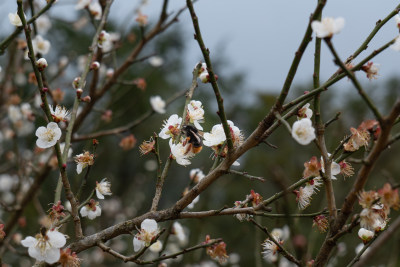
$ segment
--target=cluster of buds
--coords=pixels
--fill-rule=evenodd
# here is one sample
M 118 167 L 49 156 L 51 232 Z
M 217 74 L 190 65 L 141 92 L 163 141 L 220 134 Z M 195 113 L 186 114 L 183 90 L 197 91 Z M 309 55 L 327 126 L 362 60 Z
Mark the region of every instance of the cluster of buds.
M 65 209 L 63 205 L 61 205 L 61 201 L 58 201 L 55 205 L 54 203 L 52 207 L 49 211 L 49 217 L 52 222 L 54 222 L 65 216 L 66 214 L 64 213 Z
M 222 241 L 221 241 L 206 248 L 206 253 L 214 260 L 218 261 L 220 263 L 218 264 L 223 264 L 227 262 L 228 257 L 229 257 L 226 252 L 226 243 Z M 207 235 L 204 244 L 210 243 L 212 241 L 209 235 Z
M 370 140 L 370 138 L 371 134 L 375 140 L 379 137 L 381 130 L 379 124 L 376 120 L 368 120 L 363 122 L 362 122 L 358 128 L 357 129 L 353 128 L 349 128 L 352 134 L 348 142 L 346 142 L 343 146 L 346 151 L 352 152 L 357 151 L 360 147 L 365 146 L 365 148 L 368 144 Z

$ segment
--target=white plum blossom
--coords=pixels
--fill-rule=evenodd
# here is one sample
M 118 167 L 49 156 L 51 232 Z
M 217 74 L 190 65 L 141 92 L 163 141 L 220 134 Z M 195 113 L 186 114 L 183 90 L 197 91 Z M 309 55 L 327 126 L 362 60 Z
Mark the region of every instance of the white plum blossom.
M 15 26 L 19 27 L 23 25 L 21 20 L 18 14 L 18 12 L 14 13 L 9 13 L 8 16 L 10 23 Z
M 164 61 L 160 56 L 153 56 L 148 59 L 148 60 L 151 66 L 155 67 L 159 67 L 163 65 Z
M 156 96 L 154 96 L 150 97 L 150 103 L 154 111 L 160 114 L 164 114 L 166 111 L 165 109 L 166 105 L 165 101 L 158 95 Z
M 379 75 L 380 64 L 375 63 L 371 62 L 368 62 L 366 65 L 362 66 L 361 70 L 363 70 L 366 74 L 367 78 L 370 80 L 377 79 L 377 75 L 378 77 Z
M 152 252 L 157 253 L 161 251 L 163 247 L 163 245 L 161 241 L 158 240 L 150 246 L 149 249 Z
M 372 231 L 368 230 L 364 228 L 360 228 L 358 232 L 358 234 L 359 238 L 363 240 L 363 242 L 367 242 L 371 240 L 374 236 L 376 234 Z
M 57 105 L 55 108 L 51 105 L 49 103 L 49 108 L 52 116 L 55 122 L 68 121 L 70 117 L 70 113 L 65 107 Z
M 344 18 L 340 17 L 338 18 L 326 17 L 319 21 L 313 21 L 311 24 L 312 30 L 317 34 L 315 35 L 319 38 L 331 37 L 334 35 L 332 34 L 337 34 L 343 29 L 345 22 Z
M 311 203 L 312 196 L 314 192 L 314 188 L 310 186 L 306 186 L 304 187 L 300 187 L 299 190 L 294 191 L 296 194 L 296 200 L 298 203 L 298 208 L 301 210 L 303 210 L 308 207 Z
M 46 128 L 42 126 L 37 129 L 35 134 L 38 138 L 36 142 L 36 145 L 41 148 L 48 148 L 54 146 L 60 138 L 61 136 L 61 130 L 55 122 L 49 122 Z
M 35 237 L 29 236 L 20 242 L 24 247 L 28 247 L 28 252 L 31 257 L 39 261 L 44 261 L 49 264 L 56 263 L 60 258 L 60 250 L 66 243 L 66 236 L 55 229 L 53 230 L 43 231 L 43 233 L 38 233 Z
M 45 55 L 49 52 L 51 45 L 49 41 L 44 39 L 43 38 L 41 35 L 36 35 L 34 39 L 32 41 L 33 49 L 36 55 L 38 53 Z
M 113 44 L 112 37 L 109 33 L 103 30 L 102 30 L 99 36 L 98 41 L 98 45 L 102 50 L 105 53 L 109 52 L 113 48 Z
M 150 246 L 151 243 L 154 239 L 159 233 L 159 231 L 158 226 L 156 221 L 152 219 L 145 219 L 141 224 L 141 228 L 137 234 L 135 236 L 133 240 L 134 251 L 136 252 L 146 246 L 146 247 Z
M 101 216 L 101 208 L 98 201 L 97 203 L 95 200 L 91 199 L 88 204 L 84 206 L 81 208 L 80 213 L 82 217 L 87 217 L 91 220 L 95 219 L 96 217 Z
M 220 145 L 224 143 L 226 139 L 226 137 L 222 124 L 218 124 L 213 126 L 210 133 L 204 133 L 204 140 L 203 144 L 210 147 Z
M 169 138 L 177 136 L 180 132 L 180 127 L 182 122 L 182 118 L 177 115 L 178 114 L 174 114 L 170 116 L 168 120 L 164 121 L 163 127 L 159 134 L 159 138 L 160 137 L 163 139 L 169 139 Z
M 204 122 L 204 110 L 200 101 L 191 100 L 187 107 L 187 117 L 191 124 L 192 122 L 198 130 L 203 130 L 203 127 L 199 124 L 203 122 Z
M 94 163 L 94 155 L 89 153 L 88 151 L 87 151 L 83 153 L 76 156 L 75 155 L 75 160 L 77 164 L 77 173 L 80 174 L 84 168 L 85 168 L 90 165 L 93 165 Z
M 395 41 L 390 47 L 392 49 L 396 51 L 400 51 L 400 36 L 398 36 Z
M 300 120 L 295 122 L 292 127 L 292 136 L 299 144 L 303 145 L 307 145 L 316 138 L 315 131 L 315 129 L 313 128 L 311 120 L 308 118 L 304 118 Z
M 94 18 L 96 20 L 100 20 L 102 16 L 102 10 L 101 6 L 98 1 L 94 0 L 91 0 L 93 1 L 89 4 L 89 7 L 88 7 L 91 14 Z
M 111 190 L 111 184 L 108 180 L 107 182 L 107 178 L 104 178 L 99 184 L 96 180 L 96 194 L 97 198 L 102 199 L 104 199 L 104 195 L 112 195 Z
M 170 139 L 169 144 L 171 152 L 171 153 L 173 157 L 179 165 L 181 165 L 186 166 L 191 164 L 190 160 L 194 155 L 194 153 L 189 150 L 189 152 L 187 146 L 189 143 L 184 146 L 181 142 L 177 144 L 172 143 L 172 139 Z
M 37 30 L 39 34 L 44 35 L 46 34 L 51 27 L 52 25 L 50 20 L 48 16 L 46 15 L 41 15 L 36 21 Z
M 333 180 L 334 180 L 338 179 L 334 176 L 341 173 L 341 168 L 339 164 L 333 161 L 332 160 L 331 167 L 331 177 L 329 177 Z M 322 156 L 321 158 L 321 169 L 323 173 L 325 173 L 324 162 Z M 329 152 L 328 154 L 329 158 L 331 155 Z
M 262 244 L 263 252 L 262 250 L 263 257 L 268 263 L 272 263 L 277 261 L 278 260 L 278 256 L 279 248 L 276 243 L 271 240 L 272 239 L 267 238 Z M 283 242 L 278 235 L 272 235 L 272 236 L 277 243 L 282 244 L 283 244 Z

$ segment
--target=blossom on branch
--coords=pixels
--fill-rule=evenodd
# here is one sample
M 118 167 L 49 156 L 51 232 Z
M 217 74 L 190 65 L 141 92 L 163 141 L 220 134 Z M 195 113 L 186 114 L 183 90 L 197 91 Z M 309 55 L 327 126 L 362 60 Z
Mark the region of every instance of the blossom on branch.
M 187 107 L 187 116 L 186 120 L 190 122 L 191 123 L 193 123 L 198 130 L 203 130 L 203 127 L 199 124 L 204 122 L 204 110 L 200 101 L 191 100 Z
M 367 64 L 361 67 L 361 70 L 365 72 L 367 77 L 369 80 L 376 79 L 377 79 L 380 64 L 376 64 L 372 62 L 368 62 Z
M 84 168 L 85 168 L 90 165 L 93 165 L 94 163 L 94 155 L 89 153 L 90 152 L 86 151 L 85 152 L 76 156 L 75 157 L 75 161 L 77 164 L 77 173 L 80 174 Z
M 275 262 L 278 260 L 278 254 L 280 250 L 279 246 L 275 243 L 279 243 L 281 245 L 283 244 L 283 240 L 280 239 L 280 236 L 276 235 L 272 235 L 273 239 L 274 237 L 275 242 L 268 238 L 262 243 L 262 247 L 263 249 L 262 253 L 265 260 L 270 263 Z
M 50 104 L 49 103 L 49 108 L 54 121 L 57 123 L 63 121 L 65 122 L 69 120 L 70 118 L 70 113 L 65 107 L 57 105 L 55 108 Z
M 309 108 L 310 104 L 308 103 L 306 104 L 302 107 L 302 108 L 298 110 L 297 115 L 298 119 L 306 118 L 311 119 L 311 118 L 313 114 L 313 113 L 312 109 Z
M 140 250 L 144 247 L 146 247 L 150 246 L 151 242 L 154 241 L 154 240 L 159 233 L 160 232 L 156 221 L 152 219 L 145 219 L 141 224 L 141 228 L 137 234 L 135 236 L 133 240 L 134 251 L 136 252 Z
M 34 39 L 32 41 L 33 49 L 36 55 L 38 53 L 45 55 L 49 52 L 51 45 L 49 41 L 44 39 L 41 35 L 36 35 Z
M 158 95 L 156 96 L 154 96 L 150 97 L 150 103 L 152 107 L 152 109 L 156 112 L 160 114 L 164 114 L 166 111 L 165 109 L 166 105 L 165 101 Z
M 299 144 L 303 145 L 307 145 L 311 142 L 316 138 L 315 131 L 315 130 L 310 119 L 308 118 L 304 118 L 300 120 L 295 122 L 292 127 L 292 136 Z
M 183 165 L 184 166 L 189 165 L 191 164 L 190 159 L 195 155 L 190 149 L 190 144 L 188 143 L 185 145 L 183 145 L 183 143 L 174 144 L 172 140 L 173 139 L 170 139 L 169 144 L 171 151 L 171 153 L 173 157 L 179 165 Z
M 83 217 L 87 217 L 91 220 L 95 219 L 96 217 L 101 216 L 101 209 L 99 203 L 100 202 L 97 202 L 93 199 L 91 199 L 88 204 L 82 207 L 80 211 L 81 216 Z
M 223 264 L 227 262 L 228 257 L 229 257 L 226 252 L 226 243 L 222 241 L 220 242 L 212 245 L 206 248 L 206 253 L 213 259 L 219 262 L 219 264 Z M 209 235 L 208 236 L 207 234 L 205 243 L 207 244 L 211 239 Z
M 15 26 L 19 27 L 23 25 L 21 20 L 18 14 L 18 12 L 14 13 L 9 13 L 8 16 L 10 23 Z
M 160 138 L 165 139 L 173 138 L 177 137 L 180 133 L 180 127 L 182 122 L 182 118 L 177 115 L 178 114 L 174 114 L 170 116 L 169 119 L 164 121 L 163 127 L 160 132 L 159 135 Z
M 59 232 L 55 229 L 51 230 L 47 230 L 43 228 L 43 230 L 38 234 L 35 237 L 29 236 L 20 242 L 24 247 L 28 247 L 28 252 L 31 257 L 39 261 L 44 261 L 50 264 L 56 263 L 60 258 L 60 250 L 66 243 L 66 239 L 65 235 Z
M 96 187 L 95 189 L 97 198 L 102 199 L 104 199 L 104 195 L 112 195 L 111 188 L 111 184 L 108 180 L 107 182 L 107 178 L 104 178 L 99 184 L 96 180 Z
M 362 238 L 362 240 L 364 244 L 367 243 L 374 237 L 375 233 L 372 231 L 370 231 L 364 228 L 360 228 L 358 232 L 358 235 L 361 240 Z
M 344 18 L 340 17 L 338 18 L 326 17 L 319 21 L 314 21 L 311 23 L 311 27 L 314 32 L 315 32 L 317 37 L 320 38 L 326 38 L 326 37 L 330 38 L 335 34 L 337 34 L 343 29 L 345 22 Z
M 46 128 L 42 126 L 37 129 L 35 134 L 38 138 L 36 142 L 36 145 L 41 148 L 48 148 L 54 146 L 60 138 L 61 136 L 61 130 L 55 122 L 49 122 Z

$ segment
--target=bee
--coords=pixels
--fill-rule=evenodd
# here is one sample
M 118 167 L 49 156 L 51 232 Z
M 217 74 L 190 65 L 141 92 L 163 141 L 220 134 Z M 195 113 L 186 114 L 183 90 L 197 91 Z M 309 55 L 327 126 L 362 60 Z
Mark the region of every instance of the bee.
M 202 138 L 203 132 L 202 132 L 198 130 L 193 126 L 189 125 L 183 125 L 182 129 L 182 133 L 186 136 L 186 140 L 185 143 L 189 143 L 187 154 L 190 150 L 191 151 L 196 154 L 200 152 L 202 149 L 203 145 Z

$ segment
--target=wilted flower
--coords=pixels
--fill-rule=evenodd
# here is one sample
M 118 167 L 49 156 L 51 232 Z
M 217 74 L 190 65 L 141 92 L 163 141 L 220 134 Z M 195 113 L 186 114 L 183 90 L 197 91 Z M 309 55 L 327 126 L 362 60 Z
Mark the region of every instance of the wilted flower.
M 155 142 L 152 137 L 151 137 L 149 141 L 143 141 L 143 142 L 139 147 L 139 148 L 141 155 L 145 155 L 153 151 L 154 151 Z
M 65 122 L 69 120 L 70 116 L 70 113 L 65 107 L 57 105 L 55 108 L 51 105 L 49 105 L 49 108 L 54 121 L 57 123 L 63 121 Z
M 350 130 L 352 134 L 348 142 L 343 145 L 344 149 L 351 152 L 358 150 L 361 146 L 367 146 L 369 142 L 370 138 L 370 136 L 367 130 L 363 129 L 360 129 L 350 128 Z
M 120 141 L 119 145 L 122 149 L 126 151 L 131 149 L 136 145 L 137 141 L 133 134 L 129 134 L 131 135 L 125 137 Z
M 278 244 L 282 245 L 283 243 L 279 236 L 276 236 L 272 235 L 272 236 L 276 242 L 273 242 L 271 239 L 267 238 L 262 245 L 263 250 L 262 253 L 265 260 L 269 262 L 276 262 L 278 258 L 277 255 L 277 254 L 280 250 L 279 246 L 275 243 L 280 243 Z
M 138 78 L 133 81 L 133 82 L 141 91 L 145 91 L 146 87 L 147 87 L 147 83 L 145 79 L 143 78 Z
M 54 146 L 60 138 L 61 136 L 61 130 L 55 122 L 49 122 L 46 128 L 42 126 L 40 127 L 36 130 L 36 135 L 38 138 L 36 142 L 37 146 L 41 148 L 48 148 Z
M 180 127 L 182 122 L 182 118 L 181 118 L 176 114 L 174 114 L 170 116 L 168 120 L 164 121 L 163 127 L 159 134 L 159 137 L 163 139 L 174 138 L 180 134 Z
M 366 228 L 368 230 L 375 231 L 379 231 L 383 230 L 386 226 L 386 219 L 387 213 L 386 215 L 384 208 L 383 210 L 383 205 L 374 204 L 371 208 L 365 208 L 361 211 L 360 216 L 360 225 L 362 228 Z
M 89 165 L 93 165 L 94 163 L 94 155 L 89 153 L 90 152 L 86 151 L 85 152 L 76 156 L 75 157 L 75 161 L 77 164 L 77 173 L 80 174 L 84 168 L 85 168 Z
M 319 172 L 321 169 L 321 165 L 318 160 L 317 157 L 313 156 L 310 160 L 310 161 L 304 163 L 305 170 L 303 172 L 303 178 L 307 178 L 313 176 L 317 177 L 321 174 Z
M 145 219 L 141 224 L 141 228 L 137 234 L 135 236 L 133 240 L 134 252 L 138 251 L 144 247 L 146 246 L 146 247 L 150 246 L 151 243 L 156 237 L 159 233 L 160 232 L 156 221 L 152 219 Z
M 99 184 L 96 180 L 96 186 L 95 191 L 96 189 L 96 194 L 97 198 L 102 199 L 104 199 L 104 195 L 112 195 L 111 190 L 111 184 L 108 180 L 107 182 L 107 178 L 104 178 Z
M 368 62 L 367 64 L 361 67 L 361 71 L 362 69 L 365 73 L 366 71 L 366 75 L 369 80 L 376 79 L 377 79 L 378 74 L 379 70 L 379 64 L 376 64 L 372 62 Z
M 311 120 L 308 118 L 304 118 L 300 120 L 295 122 L 292 127 L 292 136 L 298 143 L 302 145 L 306 145 L 308 144 L 316 138 L 315 131 L 315 129 L 313 128 Z
M 164 100 L 159 96 L 157 95 L 158 96 L 154 96 L 150 97 L 150 103 L 154 111 L 158 113 L 163 114 L 167 111 L 165 111 L 166 104 Z
M 307 187 L 300 187 L 299 190 L 295 190 L 294 192 L 296 195 L 296 201 L 298 202 L 298 206 L 300 210 L 303 210 L 311 204 L 312 194 L 314 193 L 314 189 L 313 187 L 309 187 L 305 186 Z
M 313 21 L 311 24 L 312 29 L 316 34 L 317 37 L 320 38 L 332 37 L 334 34 L 338 34 L 342 29 L 344 26 L 345 22 L 344 18 L 340 17 L 338 18 L 326 17 L 319 21 Z
M 262 196 L 258 193 L 257 193 L 253 190 L 251 190 L 251 195 L 253 207 L 259 205 L 262 201 L 263 200 Z
M 223 264 L 227 261 L 228 257 L 227 253 L 226 252 L 226 246 L 225 242 L 221 241 L 220 243 L 214 244 L 213 245 L 206 248 L 206 253 L 213 259 L 217 261 L 221 264 Z M 207 243 L 211 240 L 209 234 L 208 236 L 207 234 L 205 243 Z
M 56 262 L 60 259 L 60 248 L 64 246 L 66 242 L 66 237 L 55 229 L 51 230 L 47 230 L 43 228 L 43 230 L 38 234 L 35 237 L 29 236 L 20 242 L 25 247 L 29 247 L 28 252 L 31 257 L 39 261 L 44 261 L 47 263 L 52 264 Z
M 381 203 L 389 208 L 393 208 L 397 210 L 399 209 L 400 205 L 400 200 L 399 198 L 398 189 L 395 189 L 393 190 L 391 185 L 389 183 L 385 183 L 383 187 L 383 188 L 378 190 L 378 194 L 380 198 L 380 201 Z
M 358 197 L 359 199 L 359 204 L 364 208 L 370 208 L 378 199 L 378 193 L 375 191 L 364 191 L 360 192 Z
M 322 233 L 326 232 L 328 228 L 329 224 L 327 218 L 323 215 L 318 215 L 313 218 L 313 223 L 312 227 L 316 226 L 318 230 Z
M 80 211 L 81 216 L 83 217 L 87 217 L 91 220 L 95 219 L 96 217 L 101 216 L 101 209 L 99 203 L 100 202 L 97 202 L 93 199 L 91 199 L 88 204 L 82 207 Z
M 339 163 L 341 171 L 341 174 L 345 177 L 349 177 L 353 175 L 354 175 L 354 169 L 351 165 L 351 164 L 344 160 L 340 162 Z
M 71 251 L 72 250 L 68 248 L 64 250 L 61 250 L 61 253 L 60 258 L 58 262 L 60 263 L 62 267 L 78 267 L 80 266 L 80 262 L 81 260 L 77 257 L 76 253 Z

